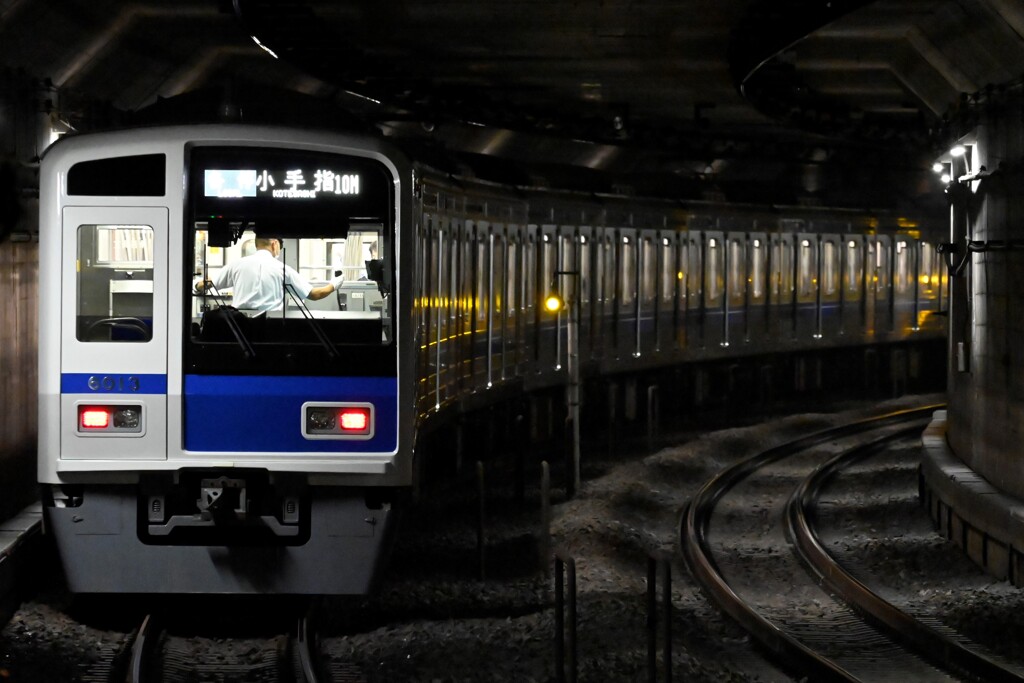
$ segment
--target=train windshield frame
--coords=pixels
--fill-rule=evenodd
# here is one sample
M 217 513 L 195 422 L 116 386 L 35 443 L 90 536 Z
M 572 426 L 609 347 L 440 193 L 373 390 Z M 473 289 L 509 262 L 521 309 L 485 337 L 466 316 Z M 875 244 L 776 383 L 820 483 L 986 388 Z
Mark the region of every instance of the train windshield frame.
M 395 335 L 395 181 L 385 164 L 369 157 L 288 148 L 195 146 L 186 150 L 188 172 L 185 225 L 184 274 L 184 354 L 186 371 L 191 374 L 393 376 L 397 366 Z M 259 258 L 270 295 L 258 303 L 233 295 L 240 262 L 249 257 Z

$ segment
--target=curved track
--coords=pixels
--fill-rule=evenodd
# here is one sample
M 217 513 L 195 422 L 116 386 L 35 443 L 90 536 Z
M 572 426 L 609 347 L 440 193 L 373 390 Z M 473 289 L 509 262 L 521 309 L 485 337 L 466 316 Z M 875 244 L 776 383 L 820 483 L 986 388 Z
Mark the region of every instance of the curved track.
M 917 438 L 924 422 L 938 406 L 928 406 L 833 428 L 767 450 L 724 471 L 700 490 L 686 511 L 680 536 L 688 567 L 712 598 L 749 633 L 794 670 L 821 681 L 895 680 L 1024 680 L 992 659 L 972 653 L 939 629 L 924 625 L 885 602 L 836 565 L 814 536 L 811 519 L 815 492 L 838 469 L 898 441 Z M 807 558 L 790 548 L 788 538 L 795 538 Z M 929 662 L 906 650 L 908 645 L 928 654 Z M 823 580 L 843 597 L 837 599 L 819 584 Z M 802 561 L 816 567 L 814 577 L 805 571 Z M 810 476 L 824 461 L 829 463 L 817 476 Z M 742 559 L 731 556 L 736 549 L 742 550 Z
M 932 618 L 914 616 L 894 606 L 847 570 L 828 552 L 816 532 L 815 525 L 817 502 L 822 490 L 830 480 L 843 470 L 881 451 L 892 441 L 892 437 L 883 437 L 834 458 L 820 467 L 799 486 L 787 505 L 786 519 L 788 532 L 804 564 L 834 591 L 866 617 L 894 634 L 909 646 L 921 652 L 942 653 L 939 657 L 946 666 L 954 667 L 986 681 L 1024 683 L 1024 674 L 1019 669 L 961 637 Z M 909 430 L 915 436 L 919 433 L 916 427 Z

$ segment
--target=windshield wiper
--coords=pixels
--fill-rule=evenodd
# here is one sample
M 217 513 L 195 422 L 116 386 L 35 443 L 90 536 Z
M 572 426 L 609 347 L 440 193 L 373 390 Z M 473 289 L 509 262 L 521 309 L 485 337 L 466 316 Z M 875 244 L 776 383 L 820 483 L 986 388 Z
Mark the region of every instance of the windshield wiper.
M 332 360 L 336 360 L 339 356 L 338 352 L 335 346 L 312 315 L 302 298 L 298 296 L 292 285 L 287 284 L 284 288 L 294 302 L 302 314 L 304 319 L 308 322 L 316 337 L 326 350 L 329 356 Z M 282 306 L 282 312 L 285 312 L 287 306 Z
M 219 316 L 232 334 L 247 360 L 253 360 L 256 356 L 255 349 L 242 330 L 236 319 L 235 314 L 245 316 L 238 309 L 225 303 L 225 299 L 213 283 L 204 277 L 204 282 L 209 282 L 214 291 L 212 296 L 207 294 L 208 288 L 204 285 L 202 292 L 204 299 L 208 296 L 216 300 L 218 304 L 218 308 L 204 311 L 204 316 L 208 315 L 217 310 L 223 311 Z

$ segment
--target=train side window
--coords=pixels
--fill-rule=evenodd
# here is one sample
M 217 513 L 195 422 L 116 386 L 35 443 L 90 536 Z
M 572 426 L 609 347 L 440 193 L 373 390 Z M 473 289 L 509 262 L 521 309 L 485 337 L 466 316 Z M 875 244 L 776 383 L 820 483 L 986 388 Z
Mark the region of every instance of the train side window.
M 486 327 L 485 323 L 490 304 L 490 296 L 488 275 L 490 270 L 489 245 L 485 238 L 486 237 L 482 232 L 477 236 L 476 263 L 475 271 L 476 275 L 475 300 L 476 317 L 479 322 L 476 329 L 482 332 Z
M 77 256 L 78 260 L 76 338 L 83 342 L 149 342 L 152 338 L 154 302 L 153 285 L 154 231 L 150 225 L 81 225 L 78 230 Z
M 765 296 L 766 261 L 767 251 L 763 240 L 759 238 L 754 238 L 751 245 L 750 282 L 750 294 L 752 302 L 761 302 Z
M 845 254 L 845 271 L 843 275 L 844 299 L 849 300 L 857 300 L 860 296 L 862 282 L 863 256 L 859 241 L 854 239 L 850 239 L 846 241 Z
M 889 245 L 884 239 L 880 239 L 875 242 L 874 257 L 874 277 L 876 285 L 876 291 L 880 297 L 886 296 L 885 291 L 890 285 L 890 276 Z
M 729 296 L 731 305 L 742 305 L 746 283 L 745 262 L 743 243 L 740 239 L 728 239 L 729 249 Z
M 670 303 L 673 301 L 676 289 L 677 277 L 677 272 L 675 260 L 675 252 L 671 238 L 664 237 L 661 242 L 660 285 L 660 294 L 662 303 Z
M 601 245 L 601 257 L 602 267 L 600 282 L 600 302 L 604 305 L 609 303 L 614 299 L 616 270 L 615 272 L 615 264 L 616 246 L 614 243 L 614 238 L 612 234 L 606 234 Z
M 705 305 L 710 308 L 720 305 L 721 301 L 723 274 L 723 253 L 724 249 L 720 239 L 715 237 L 711 237 L 707 239 L 706 247 L 705 281 L 704 285 Z
M 908 290 L 908 286 L 910 282 L 910 255 L 911 251 L 907 241 L 901 240 L 896 243 L 896 256 L 895 271 L 893 275 L 895 288 L 899 293 L 904 293 Z
M 773 251 L 772 256 L 772 281 L 771 288 L 772 300 L 777 303 L 789 301 L 792 296 L 794 287 L 793 276 L 793 250 L 790 242 L 781 238 L 775 238 L 771 247 Z
M 522 307 L 525 312 L 534 311 L 537 294 L 536 270 L 537 266 L 537 249 L 534 237 L 537 229 L 537 225 L 528 225 L 523 247 L 525 251 L 523 257 L 524 272 L 522 282 Z
M 517 299 L 519 277 L 518 270 L 519 266 L 518 245 L 517 235 L 514 231 L 514 226 L 510 226 L 507 234 L 506 247 L 507 251 L 506 264 L 506 298 L 507 304 L 506 309 L 510 316 L 514 316 L 521 304 Z
M 817 272 L 816 254 L 813 243 L 810 239 L 804 238 L 799 240 L 798 263 L 798 296 L 802 299 L 810 298 L 814 293 L 814 288 L 816 284 Z
M 830 297 L 835 296 L 838 290 L 838 274 L 835 242 L 831 240 L 822 241 L 822 281 L 823 295 Z
M 920 259 L 919 273 L 920 291 L 922 295 L 933 296 L 938 285 L 938 276 L 936 266 L 936 252 L 935 248 L 932 244 L 925 242 L 920 243 L 918 258 Z
M 656 277 L 657 275 L 656 254 L 653 242 L 650 237 L 643 238 L 643 269 L 641 274 L 642 300 L 646 303 L 652 302 L 656 295 Z
M 591 263 L 592 259 L 591 254 L 592 245 L 585 235 L 582 234 L 578 236 L 580 260 L 579 265 L 580 278 L 579 285 L 579 296 L 581 304 L 586 305 L 590 303 L 591 299 L 591 289 L 593 285 L 591 277 Z
M 629 305 L 635 300 L 636 294 L 636 246 L 633 239 L 629 236 L 622 236 L 620 270 L 620 301 L 622 305 Z

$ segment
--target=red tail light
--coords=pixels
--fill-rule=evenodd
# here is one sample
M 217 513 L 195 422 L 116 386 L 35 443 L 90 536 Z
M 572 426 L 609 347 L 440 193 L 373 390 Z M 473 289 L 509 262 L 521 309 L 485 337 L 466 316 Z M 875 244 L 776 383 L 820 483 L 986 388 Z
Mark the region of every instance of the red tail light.
M 366 431 L 369 425 L 369 410 L 361 408 L 346 408 L 341 411 L 339 415 L 339 424 L 343 432 L 362 432 Z
M 83 408 L 80 413 L 80 423 L 82 428 L 89 429 L 106 429 L 110 423 L 110 411 L 100 408 Z

